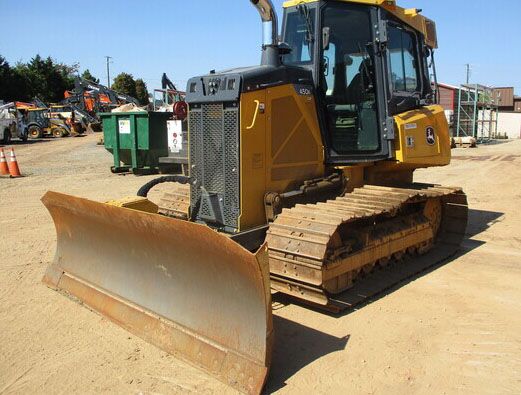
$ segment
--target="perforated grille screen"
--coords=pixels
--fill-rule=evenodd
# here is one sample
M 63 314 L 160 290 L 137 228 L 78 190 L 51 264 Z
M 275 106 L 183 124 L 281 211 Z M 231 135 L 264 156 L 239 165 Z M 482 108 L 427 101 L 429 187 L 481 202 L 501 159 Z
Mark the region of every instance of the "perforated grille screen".
M 191 188 L 192 211 L 197 205 L 199 209 L 197 219 L 234 229 L 238 228 L 238 217 L 240 212 L 239 157 L 239 117 L 238 106 L 232 107 L 226 106 L 222 103 L 201 104 L 196 108 L 190 108 L 189 120 L 191 176 L 193 180 Z

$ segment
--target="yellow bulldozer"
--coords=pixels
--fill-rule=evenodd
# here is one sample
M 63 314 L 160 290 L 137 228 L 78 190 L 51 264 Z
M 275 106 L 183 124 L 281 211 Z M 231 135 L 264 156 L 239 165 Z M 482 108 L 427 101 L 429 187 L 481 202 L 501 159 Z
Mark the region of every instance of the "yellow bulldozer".
M 435 24 L 416 9 L 402 9 L 392 0 L 293 0 L 285 2 L 281 36 L 271 0 L 250 0 L 261 16 L 263 27 L 262 61 L 258 66 L 214 72 L 190 79 L 187 85 L 190 176 L 163 177 L 144 186 L 136 197 L 105 203 L 49 192 L 42 198 L 57 227 L 57 256 L 43 278 L 47 285 L 70 295 L 142 338 L 197 366 L 244 393 L 260 393 L 267 378 L 273 344 L 271 293 L 280 292 L 316 308 L 337 312 L 347 307 L 341 298 L 374 271 L 405 256 L 420 256 L 432 249 L 445 258 L 454 253 L 463 238 L 467 221 L 467 199 L 461 188 L 412 182 L 415 169 L 449 164 L 451 155 L 448 127 L 444 112 L 437 103 L 434 58 L 437 41 Z M 172 188 L 157 205 L 145 198 L 151 187 L 165 181 L 174 181 Z

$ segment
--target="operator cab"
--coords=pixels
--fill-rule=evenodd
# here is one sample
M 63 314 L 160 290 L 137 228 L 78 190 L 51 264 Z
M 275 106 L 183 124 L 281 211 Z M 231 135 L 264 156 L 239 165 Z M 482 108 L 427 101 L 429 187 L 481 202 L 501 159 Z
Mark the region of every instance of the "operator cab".
M 291 48 L 291 52 L 283 57 L 283 64 L 303 67 L 312 71 L 316 93 L 319 117 L 326 150 L 326 162 L 333 164 L 344 164 L 393 158 L 392 143 L 394 136 L 394 115 L 418 108 L 435 102 L 429 75 L 428 57 L 432 57 L 432 49 L 426 46 L 423 35 L 411 28 L 387 11 L 379 7 L 343 2 L 321 1 L 307 4 L 303 3 L 285 9 L 281 40 Z

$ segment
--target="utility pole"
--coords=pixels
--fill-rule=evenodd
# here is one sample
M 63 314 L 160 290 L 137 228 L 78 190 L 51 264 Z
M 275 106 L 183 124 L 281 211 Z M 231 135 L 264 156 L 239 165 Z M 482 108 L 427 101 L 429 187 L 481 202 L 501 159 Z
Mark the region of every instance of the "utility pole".
M 467 63 L 465 66 L 466 66 L 466 83 L 468 86 L 470 79 L 471 69 L 471 65 Z
M 105 56 L 106 60 L 107 76 L 107 86 L 110 90 L 111 85 L 110 82 L 110 65 L 112 57 L 108 56 Z

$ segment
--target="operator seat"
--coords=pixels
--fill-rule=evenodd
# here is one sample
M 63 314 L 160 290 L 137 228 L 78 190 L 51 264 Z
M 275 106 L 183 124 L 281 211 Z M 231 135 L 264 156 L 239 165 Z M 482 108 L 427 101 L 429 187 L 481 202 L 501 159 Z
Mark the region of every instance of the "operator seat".
M 365 93 L 371 90 L 374 86 L 374 72 L 372 67 L 372 63 L 370 59 L 364 59 L 360 65 L 359 71 L 353 79 L 349 85 L 346 90 L 346 102 L 350 104 L 359 104 L 363 100 Z

